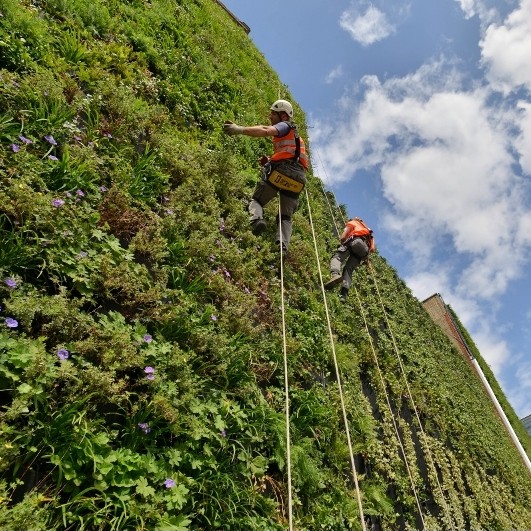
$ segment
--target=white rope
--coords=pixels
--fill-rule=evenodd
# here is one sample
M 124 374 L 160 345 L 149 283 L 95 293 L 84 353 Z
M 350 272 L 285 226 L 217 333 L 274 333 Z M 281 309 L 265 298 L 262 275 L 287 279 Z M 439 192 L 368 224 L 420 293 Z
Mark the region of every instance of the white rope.
M 390 399 L 386 389 L 386 384 L 378 360 L 375 348 L 372 339 L 359 293 L 356 287 L 354 287 L 361 315 L 363 319 L 365 327 L 371 348 L 375 365 L 376 366 L 380 381 L 392 422 L 396 438 L 399 445 L 402 456 L 408 475 L 422 525 L 425 529 L 425 523 L 422 509 L 415 485 L 414 479 L 408 461 L 403 443 L 392 408 Z M 330 203 L 322 182 L 321 180 L 321 184 L 337 234 L 339 234 L 339 228 Z M 342 216 L 343 223 L 346 222 Z
M 395 433 L 401 452 L 404 463 L 407 471 L 418 510 L 420 519 L 422 523 L 422 529 L 425 529 L 425 523 L 422 509 L 415 485 L 412 473 L 407 459 L 405 450 L 393 412 L 389 396 L 386 390 L 386 386 L 378 360 L 376 352 L 369 329 L 359 294 L 357 288 L 354 288 L 359 306 L 371 348 L 375 365 L 379 376 L 380 382 L 391 418 Z
M 288 511 L 289 531 L 293 531 L 293 513 L 291 467 L 291 452 L 290 429 L 290 411 L 289 388 L 288 370 L 287 351 L 284 296 L 283 254 L 283 246 L 282 223 L 280 197 L 279 200 L 279 234 L 280 256 L 281 299 L 282 330 L 283 340 L 284 368 L 285 405 L 286 435 L 287 471 L 288 493 Z
M 328 307 L 320 264 L 320 260 L 309 200 L 308 192 L 305 189 L 310 224 L 312 232 L 317 263 L 326 316 L 330 340 L 333 359 L 335 370 L 343 417 L 347 439 L 353 479 L 355 487 L 360 515 L 361 524 L 363 531 L 366 531 L 366 526 L 361 497 L 361 493 L 359 487 L 358 477 L 356 469 L 348 419 L 341 382 L 341 377 L 336 355 L 335 346 Z
M 371 272 L 371 276 L 382 308 L 385 321 L 390 334 L 393 345 L 401 371 L 410 401 L 418 423 L 420 431 L 424 439 L 426 448 L 425 454 L 428 458 L 431 466 L 433 470 L 435 479 L 443 505 L 443 509 L 449 526 L 453 529 L 455 529 L 444 494 L 442 487 L 440 483 L 434 461 L 428 441 L 427 436 L 424 430 L 408 381 L 406 373 L 398 347 L 388 319 L 387 314 L 378 286 L 373 269 L 371 264 L 369 262 L 369 268 Z
M 428 444 L 427 437 L 423 429 L 422 425 L 407 379 L 405 370 L 391 329 L 386 310 L 381 297 L 371 264 L 368 262 L 372 279 L 376 289 L 386 322 L 388 328 L 391 336 L 394 347 L 408 391 L 408 395 L 411 401 L 419 426 L 420 430 L 424 437 L 426 444 L 427 451 L 430 462 L 434 470 L 434 474 L 441 498 L 446 517 L 451 528 L 454 529 L 453 521 L 450 517 L 442 488 L 440 484 L 432 455 Z M 382 374 L 379 366 L 374 348 L 373 353 L 380 377 L 387 403 L 390 410 L 391 416 L 400 447 L 409 476 L 419 512 L 420 519 L 422 520 L 423 526 L 425 525 L 422 511 L 408 463 L 406 457 L 405 451 L 403 446 L 392 410 L 389 397 L 385 389 L 385 385 Z M 336 230 L 339 234 L 337 223 L 325 190 L 321 180 L 320 181 Z M 358 292 L 356 289 L 356 293 L 371 345 L 373 349 L 372 340 L 369 333 Z M 326 175 L 326 169 L 318 152 L 316 152 Z M 345 222 L 343 215 L 341 215 L 343 223 Z

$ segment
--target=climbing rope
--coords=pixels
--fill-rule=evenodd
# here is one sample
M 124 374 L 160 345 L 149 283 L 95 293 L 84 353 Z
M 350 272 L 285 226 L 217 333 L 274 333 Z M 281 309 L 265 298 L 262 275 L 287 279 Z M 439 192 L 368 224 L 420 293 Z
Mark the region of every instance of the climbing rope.
M 386 310 L 379 291 L 378 286 L 371 263 L 368 261 L 369 269 L 371 273 L 371 277 L 374 284 L 387 326 L 391 336 L 394 348 L 406 386 L 409 397 L 421 432 L 425 442 L 426 451 L 425 452 L 430 462 L 441 498 L 445 515 L 450 526 L 454 529 L 453 521 L 450 516 L 448 506 L 439 480 L 434 461 L 421 420 L 412 395 L 407 378 L 405 369 L 388 319 Z M 424 519 L 419 499 L 414 484 L 414 482 L 409 465 L 407 461 L 405 451 L 392 410 L 390 400 L 385 388 L 385 383 L 377 359 L 366 321 L 358 291 L 356 290 L 357 298 L 364 321 L 378 371 L 385 396 L 393 421 L 394 428 L 409 476 L 412 488 L 419 512 L 419 516 L 424 526 Z M 336 221 L 331 205 L 321 180 L 321 185 L 336 229 L 336 233 L 340 234 L 338 228 Z M 318 153 L 317 154 L 326 176 L 326 170 Z M 345 223 L 344 215 L 341 214 L 342 221 Z
M 285 400 L 286 441 L 286 453 L 288 492 L 288 513 L 289 531 L 293 531 L 293 512 L 292 489 L 291 466 L 291 451 L 290 428 L 290 411 L 289 386 L 287 352 L 285 311 L 284 296 L 283 247 L 282 222 L 280 198 L 279 199 L 279 234 L 280 256 L 281 301 L 282 330 L 283 340 L 284 374 Z
M 305 189 L 310 224 L 312 232 L 317 263 L 320 282 L 324 303 L 326 317 L 330 340 L 332 354 L 336 376 L 343 418 L 344 422 L 351 465 L 353 479 L 355 487 L 359 510 L 362 529 L 366 531 L 366 525 L 359 486 L 358 477 L 355 464 L 353 447 L 350 435 L 350 431 L 342 386 L 341 381 L 341 377 L 335 349 L 335 346 L 328 307 L 324 286 L 316 237 L 314 228 L 308 192 Z
M 394 349 L 406 387 L 408 396 L 411 402 L 412 407 L 419 426 L 420 431 L 424 440 L 426 449 L 425 454 L 428 458 L 433 471 L 433 474 L 440 494 L 444 512 L 451 529 L 455 529 L 444 494 L 441 484 L 439 480 L 437 471 L 426 433 L 425 432 L 408 382 L 405 368 L 392 330 L 378 286 L 372 265 L 369 261 L 369 269 L 371 273 L 371 277 L 382 309 L 387 328 L 389 331 Z
M 372 351 L 374 363 L 377 369 L 381 386 L 383 391 L 397 440 L 408 475 L 422 525 L 422 529 L 425 529 L 425 523 L 422 509 L 415 485 L 414 479 L 412 474 L 398 427 L 392 408 L 389 396 L 386 390 L 386 386 L 382 371 L 379 364 L 378 359 L 367 321 L 359 293 L 356 287 L 354 288 L 362 317 Z
M 374 362 L 378 373 L 381 386 L 392 421 L 395 434 L 408 475 L 422 525 L 425 528 L 424 516 L 409 463 L 406 454 L 402 439 L 392 408 L 390 399 L 386 389 L 386 384 L 378 360 L 377 354 L 372 339 L 359 293 L 356 287 L 354 286 L 358 304 L 370 344 Z M 326 198 L 331 217 L 338 235 L 340 232 L 332 207 L 325 190 L 322 181 L 320 181 L 323 192 Z M 342 217 L 343 224 L 345 222 L 343 215 Z

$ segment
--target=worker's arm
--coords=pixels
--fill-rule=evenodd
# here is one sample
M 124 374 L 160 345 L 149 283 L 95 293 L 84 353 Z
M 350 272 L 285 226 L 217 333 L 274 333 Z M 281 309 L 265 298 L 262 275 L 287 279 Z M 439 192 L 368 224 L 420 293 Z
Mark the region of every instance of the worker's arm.
M 248 126 L 241 126 L 233 123 L 227 120 L 223 125 L 223 129 L 226 134 L 233 135 L 237 135 L 239 134 L 254 137 L 270 137 L 279 135 L 277 128 L 273 126 L 262 125 Z

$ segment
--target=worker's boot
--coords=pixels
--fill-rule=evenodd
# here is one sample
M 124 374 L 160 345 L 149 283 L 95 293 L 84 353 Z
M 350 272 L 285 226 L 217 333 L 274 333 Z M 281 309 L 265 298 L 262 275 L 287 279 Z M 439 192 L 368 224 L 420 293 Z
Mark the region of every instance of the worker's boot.
M 253 234 L 258 235 L 264 232 L 267 226 L 266 220 L 262 219 L 256 219 L 251 221 L 251 227 Z
M 338 273 L 332 273 L 331 277 L 324 285 L 325 290 L 330 290 L 342 282 L 342 277 L 343 276 Z
M 345 302 L 347 298 L 349 289 L 342 287 L 340 291 L 339 297 L 341 302 Z

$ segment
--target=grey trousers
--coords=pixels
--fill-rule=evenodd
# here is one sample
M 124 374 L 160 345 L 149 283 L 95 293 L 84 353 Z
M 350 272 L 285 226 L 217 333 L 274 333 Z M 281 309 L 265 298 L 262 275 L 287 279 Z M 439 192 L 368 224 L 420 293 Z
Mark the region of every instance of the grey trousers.
M 291 240 L 293 225 L 292 218 L 298 207 L 299 201 L 298 197 L 289 196 L 282 192 L 275 189 L 265 181 L 259 181 L 256 187 L 248 207 L 248 210 L 251 216 L 251 221 L 263 218 L 264 208 L 272 199 L 279 195 L 281 217 L 281 224 L 277 225 L 276 241 L 280 241 L 280 230 L 282 230 L 282 241 L 287 249 Z
M 356 238 L 345 245 L 340 245 L 332 257 L 330 264 L 330 269 L 332 274 L 341 274 L 341 268 L 344 263 L 344 266 L 342 276 L 342 287 L 348 290 L 350 289 L 352 282 L 352 275 L 354 271 L 369 254 L 369 250 L 367 245 L 361 238 Z

